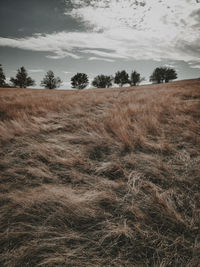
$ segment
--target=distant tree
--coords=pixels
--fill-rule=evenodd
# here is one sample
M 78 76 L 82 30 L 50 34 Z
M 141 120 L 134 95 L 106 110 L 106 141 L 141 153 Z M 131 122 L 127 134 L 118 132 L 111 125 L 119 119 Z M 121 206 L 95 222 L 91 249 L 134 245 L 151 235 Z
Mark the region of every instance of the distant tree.
M 166 83 L 177 78 L 177 74 L 175 70 L 171 68 L 163 67 L 157 67 L 153 72 L 151 76 L 150 77 L 150 81 L 158 83 L 161 83 L 166 82 Z
M 131 86 L 135 86 L 140 83 L 140 82 L 144 79 L 140 77 L 140 74 L 135 71 L 134 70 L 131 74 L 129 82 Z
M 88 86 L 89 82 L 88 77 L 85 73 L 78 73 L 72 77 L 71 80 L 71 84 L 72 88 L 83 89 Z
M 150 77 L 150 81 L 158 83 L 162 83 L 163 82 L 165 77 L 164 76 L 164 72 L 163 68 L 157 67 L 153 72 L 151 76 Z
M 41 82 L 41 86 L 45 87 L 47 89 L 54 89 L 60 87 L 60 86 L 62 83 L 61 79 L 59 78 L 61 77 L 55 77 L 54 73 L 52 72 L 54 71 L 49 70 L 46 74 L 42 81 Z
M 129 83 L 129 77 L 128 73 L 124 70 L 123 71 L 119 71 L 115 74 L 114 83 L 117 84 L 122 87 L 123 85 Z
M 4 87 L 6 83 L 5 84 L 6 77 L 3 71 L 2 65 L 0 63 L 0 87 Z
M 165 81 L 166 83 L 170 81 L 171 80 L 177 79 L 177 75 L 176 71 L 172 68 L 166 68 L 165 73 Z
M 16 78 L 11 77 L 10 80 L 15 87 L 26 88 L 26 87 L 35 85 L 35 81 L 30 77 L 29 77 L 25 68 L 23 67 L 22 67 L 17 70 Z
M 103 75 L 100 75 L 96 76 L 92 82 L 92 84 L 94 87 L 101 88 L 108 88 L 112 86 L 112 82 L 113 78 L 110 76 Z
M 5 84 L 6 77 L 3 71 L 2 65 L 0 63 L 0 87 L 5 87 L 6 83 Z

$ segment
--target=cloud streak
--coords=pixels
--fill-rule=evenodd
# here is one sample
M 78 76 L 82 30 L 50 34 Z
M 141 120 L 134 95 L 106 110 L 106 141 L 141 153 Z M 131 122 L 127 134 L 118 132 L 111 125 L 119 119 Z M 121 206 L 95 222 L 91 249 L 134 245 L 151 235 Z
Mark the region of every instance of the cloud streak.
M 42 69 L 29 69 L 28 72 L 33 73 L 40 73 L 45 71 Z
M 186 62 L 199 61 L 200 56 L 199 19 L 200 5 L 196 1 L 188 0 L 170 0 L 166 1 L 162 0 L 109 0 L 89 0 L 71 0 L 74 7 L 71 12 L 67 14 L 84 23 L 88 30 L 84 32 L 61 32 L 49 34 L 37 34 L 30 37 L 14 39 L 10 38 L 0 38 L 0 46 L 6 46 L 27 50 L 48 52 L 47 58 L 58 59 L 66 57 L 71 57 L 75 59 L 86 57 L 90 60 L 102 60 L 112 62 L 117 59 L 132 60 L 154 60 L 158 61 L 167 59 L 182 60 Z
M 98 60 L 110 62 L 115 62 L 115 60 L 106 58 L 98 57 L 90 57 L 89 60 L 91 61 Z

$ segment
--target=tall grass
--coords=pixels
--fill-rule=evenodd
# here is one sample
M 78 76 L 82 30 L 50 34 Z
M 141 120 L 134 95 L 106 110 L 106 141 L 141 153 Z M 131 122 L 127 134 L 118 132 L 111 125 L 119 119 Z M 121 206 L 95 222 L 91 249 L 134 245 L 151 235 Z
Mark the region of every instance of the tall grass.
M 33 266 L 156 266 L 198 266 L 200 262 L 199 251 L 200 200 L 199 196 L 200 152 L 200 80 L 189 80 L 159 85 L 152 85 L 129 88 L 100 89 L 84 91 L 69 91 L 18 89 L 0 89 L 0 259 L 0 266 L 10 267 Z

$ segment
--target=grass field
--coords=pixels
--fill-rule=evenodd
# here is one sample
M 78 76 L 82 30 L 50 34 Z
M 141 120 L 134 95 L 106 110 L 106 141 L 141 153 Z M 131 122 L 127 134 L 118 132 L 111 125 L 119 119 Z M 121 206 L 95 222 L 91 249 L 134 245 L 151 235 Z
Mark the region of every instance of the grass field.
M 200 238 L 199 234 L 200 212 L 200 79 L 164 84 L 125 88 L 100 89 L 81 91 L 14 89 L 0 89 L 0 266 L 10 267 L 39 266 L 45 267 L 64 266 L 82 267 L 113 266 L 117 267 L 148 266 L 200 266 Z

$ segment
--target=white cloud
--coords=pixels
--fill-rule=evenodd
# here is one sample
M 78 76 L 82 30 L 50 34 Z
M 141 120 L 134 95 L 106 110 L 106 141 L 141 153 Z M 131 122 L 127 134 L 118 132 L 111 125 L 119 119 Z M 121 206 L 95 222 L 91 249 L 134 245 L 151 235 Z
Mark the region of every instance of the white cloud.
M 174 68 L 175 66 L 171 64 L 164 64 L 165 67 L 170 68 Z
M 129 57 L 124 54 L 117 53 L 116 51 L 111 48 L 113 47 L 110 47 L 110 50 L 108 49 L 106 50 L 109 50 L 108 52 L 98 50 L 94 49 L 91 49 L 81 50 L 81 53 L 92 54 L 102 57 L 117 58 L 127 58 Z M 105 49 L 107 48 L 103 48 Z
M 67 75 L 72 73 L 73 72 L 65 71 L 61 71 L 65 74 L 67 74 Z
M 61 49 L 56 49 L 51 52 L 53 52 L 57 55 L 48 55 L 45 57 L 52 59 L 59 59 L 63 58 L 68 57 L 68 56 L 73 58 L 76 59 L 80 59 L 81 57 L 73 53 L 71 53 Z
M 190 61 L 192 62 L 188 62 L 189 68 L 196 69 L 200 69 L 200 61 Z
M 164 59 L 183 60 L 187 62 L 195 61 L 199 61 L 199 55 L 200 43 L 198 21 L 198 14 L 200 6 L 196 1 L 190 0 L 112 0 L 71 0 L 74 6 L 74 8 L 70 14 L 74 18 L 81 19 L 82 23 L 89 27 L 87 32 L 63 32 L 48 34 L 37 34 L 31 37 L 15 39 L 7 38 L 0 38 L 0 46 L 6 46 L 35 51 L 42 51 L 50 53 L 47 57 L 53 59 L 58 59 L 66 57 L 71 57 L 78 60 L 82 57 L 88 57 L 89 60 L 105 60 L 110 62 L 116 59 L 135 60 L 154 60 L 159 61 Z
M 8 83 L 10 83 L 10 78 L 6 77 L 6 83 L 10 84 Z
M 29 69 L 28 72 L 33 73 L 40 73 L 45 71 L 42 69 Z
M 190 68 L 196 69 L 200 69 L 200 64 L 196 64 L 194 65 L 190 65 Z
M 90 61 L 97 60 L 105 61 L 110 62 L 115 62 L 115 60 L 106 58 L 96 57 L 90 57 L 89 59 Z

